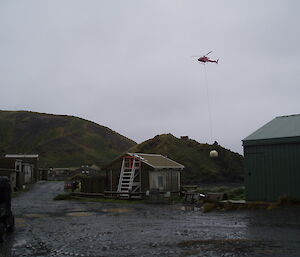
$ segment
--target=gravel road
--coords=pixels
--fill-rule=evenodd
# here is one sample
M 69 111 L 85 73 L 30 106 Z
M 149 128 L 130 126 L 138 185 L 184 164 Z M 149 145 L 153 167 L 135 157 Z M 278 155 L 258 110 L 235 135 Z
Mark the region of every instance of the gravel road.
M 206 213 L 179 205 L 124 204 L 93 202 L 65 201 L 52 201 L 54 196 L 63 192 L 63 182 L 39 182 L 29 191 L 13 199 L 13 209 L 16 219 L 16 229 L 14 233 L 6 237 L 4 242 L 0 247 L 0 256 L 11 257 L 22 256 L 26 257 L 35 256 L 54 256 L 109 257 L 142 256 L 146 257 L 159 256 L 294 256 L 300 256 L 300 208 L 281 208 L 270 211 L 264 210 L 248 210 L 229 212 L 216 212 Z

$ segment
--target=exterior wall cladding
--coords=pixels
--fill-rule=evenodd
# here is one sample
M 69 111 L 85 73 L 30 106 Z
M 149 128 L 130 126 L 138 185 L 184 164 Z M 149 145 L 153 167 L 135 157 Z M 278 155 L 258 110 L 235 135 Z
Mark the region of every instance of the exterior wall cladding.
M 300 198 L 300 142 L 296 142 L 292 143 L 268 144 L 258 144 L 244 145 L 245 167 L 245 176 L 246 198 L 247 201 L 275 201 L 282 196 L 287 195 L 293 198 Z

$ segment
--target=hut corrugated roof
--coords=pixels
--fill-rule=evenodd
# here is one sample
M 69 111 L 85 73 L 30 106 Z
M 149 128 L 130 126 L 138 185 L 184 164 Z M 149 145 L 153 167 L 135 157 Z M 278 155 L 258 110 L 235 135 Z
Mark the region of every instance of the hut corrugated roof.
M 244 144 L 246 143 L 247 144 L 253 142 L 264 141 L 268 140 L 269 141 L 273 141 L 285 139 L 293 140 L 297 140 L 297 142 L 300 138 L 300 114 L 295 115 L 281 116 L 275 118 L 251 134 L 243 140 Z
M 158 154 L 154 154 L 136 153 L 127 153 L 130 155 L 139 159 L 144 163 L 156 169 L 182 169 L 185 167 L 184 166 L 162 155 Z

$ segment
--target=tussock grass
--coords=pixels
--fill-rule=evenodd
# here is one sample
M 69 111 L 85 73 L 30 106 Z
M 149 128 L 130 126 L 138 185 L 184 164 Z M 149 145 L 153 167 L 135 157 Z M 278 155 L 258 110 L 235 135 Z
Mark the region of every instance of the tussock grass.
M 225 182 L 243 182 L 243 168 L 244 170 L 243 156 L 232 152 L 218 145 L 201 144 L 194 140 L 190 139 L 183 139 L 177 138 L 171 134 L 163 134 L 155 136 L 155 137 L 133 147 L 128 152 L 147 153 L 159 153 L 172 159 L 175 160 L 185 166 L 185 172 L 182 173 L 182 182 L 185 184 L 204 183 Z M 220 157 L 213 159 L 209 157 L 209 152 L 214 149 L 218 151 Z
M 134 200 L 128 199 L 130 200 L 124 199 L 114 199 L 90 197 L 83 197 L 72 195 L 72 193 L 62 193 L 64 194 L 60 194 L 54 197 L 53 200 L 75 200 L 85 202 L 94 202 L 113 203 L 117 203 L 128 204 L 145 203 L 145 201 L 143 200 Z
M 260 209 L 271 210 L 285 206 L 291 207 L 294 206 L 300 205 L 300 199 L 293 198 L 287 195 L 285 195 L 278 198 L 278 201 L 274 202 L 265 202 L 261 201 L 251 202 L 247 202 L 242 204 L 238 204 L 230 202 L 230 201 L 211 203 L 206 203 L 202 206 L 203 210 L 203 212 L 218 211 L 231 211 L 245 209 Z
M 215 210 L 217 206 L 216 203 L 210 203 L 206 202 L 208 203 L 204 203 L 202 207 L 204 213 L 209 212 Z
M 53 200 L 72 200 L 73 198 L 72 194 L 68 193 L 62 193 L 64 194 L 60 194 L 54 197 Z
M 225 195 L 225 199 L 238 200 L 244 200 L 245 198 L 245 187 L 243 186 L 234 187 L 230 186 L 217 186 L 213 187 L 209 186 L 207 187 L 201 187 L 197 188 L 197 191 L 201 193 L 222 193 Z

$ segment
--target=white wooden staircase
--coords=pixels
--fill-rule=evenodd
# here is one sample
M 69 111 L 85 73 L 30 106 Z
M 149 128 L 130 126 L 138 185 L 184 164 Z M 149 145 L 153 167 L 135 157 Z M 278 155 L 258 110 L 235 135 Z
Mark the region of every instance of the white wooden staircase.
M 128 198 L 130 197 L 129 193 L 132 192 L 139 192 L 141 188 L 140 175 L 141 165 L 141 161 L 136 158 L 129 156 L 127 156 L 123 158 L 122 164 L 119 181 L 117 192 L 123 194 L 119 194 L 120 198 Z

